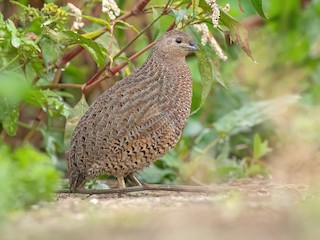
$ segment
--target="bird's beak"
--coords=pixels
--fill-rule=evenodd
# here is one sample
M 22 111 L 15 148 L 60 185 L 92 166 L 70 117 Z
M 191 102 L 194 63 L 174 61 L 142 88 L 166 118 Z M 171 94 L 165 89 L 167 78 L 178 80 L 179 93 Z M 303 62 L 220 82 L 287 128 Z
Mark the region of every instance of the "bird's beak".
M 190 42 L 189 45 L 189 49 L 192 51 L 198 51 L 199 49 L 198 45 L 194 42 Z

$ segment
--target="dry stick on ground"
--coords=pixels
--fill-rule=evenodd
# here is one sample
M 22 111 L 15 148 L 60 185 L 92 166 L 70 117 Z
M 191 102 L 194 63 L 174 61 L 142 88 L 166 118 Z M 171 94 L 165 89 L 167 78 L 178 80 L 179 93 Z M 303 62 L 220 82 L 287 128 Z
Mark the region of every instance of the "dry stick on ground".
M 176 185 L 160 185 L 150 184 L 152 185 L 147 184 L 149 185 L 138 186 L 126 188 L 104 189 L 82 189 L 74 190 L 76 191 L 71 193 L 69 189 L 62 189 L 57 191 L 57 193 L 83 194 L 87 194 L 91 195 L 96 194 L 122 194 L 132 192 L 155 191 L 183 192 L 204 193 L 219 193 L 229 191 L 238 190 L 240 189 L 235 187 L 229 186 L 198 186 Z

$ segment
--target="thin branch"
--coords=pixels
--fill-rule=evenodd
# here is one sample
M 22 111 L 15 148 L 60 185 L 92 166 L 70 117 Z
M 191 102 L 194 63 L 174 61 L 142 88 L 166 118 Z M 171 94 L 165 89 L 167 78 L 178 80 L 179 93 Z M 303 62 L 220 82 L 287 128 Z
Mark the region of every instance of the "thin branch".
M 109 74 L 104 77 L 98 79 L 99 76 L 100 77 L 105 70 L 105 68 L 102 69 L 93 76 L 87 83 L 83 85 L 83 92 L 86 93 L 90 92 L 96 85 L 107 78 L 109 78 L 117 73 L 126 66 L 128 65 L 128 62 L 123 62 L 113 68 L 108 70 Z M 131 61 L 138 57 L 139 56 L 152 47 L 155 43 L 156 42 L 152 42 L 144 48 L 130 57 L 129 60 Z M 93 79 L 97 79 L 97 80 L 92 81 Z M 91 80 L 91 84 L 90 82 Z
M 136 16 L 142 12 L 145 7 L 150 1 L 151 0 L 140 0 L 132 9 L 132 10 L 121 16 L 116 20 L 124 20 L 132 16 Z
M 40 123 L 44 118 L 45 114 L 43 110 L 41 109 L 40 109 L 36 118 L 33 122 L 31 128 L 25 136 L 23 140 L 24 142 L 28 142 L 34 135 L 37 130 L 38 127 Z
M 209 193 L 219 193 L 228 191 L 237 190 L 238 188 L 227 186 L 198 186 L 176 185 L 158 185 L 152 184 L 154 185 L 148 185 L 131 187 L 127 188 L 104 189 L 82 189 L 74 190 L 76 191 L 71 193 L 69 189 L 62 189 L 57 191 L 57 193 L 86 194 L 92 195 L 95 194 L 122 194 L 131 192 L 154 191 L 158 191 L 181 192 L 204 193 L 208 194 Z
M 79 88 L 81 89 L 83 85 L 82 84 L 78 84 L 64 83 L 60 83 L 58 84 L 51 84 L 40 86 L 38 87 L 41 89 L 53 89 L 68 88 Z
M 149 28 L 163 16 L 164 15 L 163 13 L 161 14 L 150 23 L 135 36 L 128 44 L 117 53 L 113 58 L 114 59 L 120 56 L 123 52 L 129 48 L 132 44 L 133 43 Z
M 54 68 L 60 68 L 64 67 L 67 63 L 80 53 L 84 48 L 81 46 L 76 46 L 75 48 L 63 56 L 58 60 L 54 66 L 56 67 Z

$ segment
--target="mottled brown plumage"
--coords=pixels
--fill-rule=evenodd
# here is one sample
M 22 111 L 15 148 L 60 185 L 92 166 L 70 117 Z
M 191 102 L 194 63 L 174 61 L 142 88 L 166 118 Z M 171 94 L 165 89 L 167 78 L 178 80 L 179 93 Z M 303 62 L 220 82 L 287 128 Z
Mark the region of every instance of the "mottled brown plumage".
M 79 122 L 72 137 L 68 158 L 70 188 L 73 191 L 84 183 L 85 179 L 91 179 L 102 173 L 117 177 L 119 187 L 125 187 L 124 177 L 128 176 L 134 182 L 138 184 L 133 174 L 148 166 L 155 160 L 161 157 L 174 147 L 181 135 L 190 111 L 192 88 L 191 76 L 185 58 L 189 52 L 197 50 L 197 46 L 189 35 L 177 30 L 172 30 L 157 41 L 147 61 L 137 70 L 128 77 L 119 82 L 98 97 Z

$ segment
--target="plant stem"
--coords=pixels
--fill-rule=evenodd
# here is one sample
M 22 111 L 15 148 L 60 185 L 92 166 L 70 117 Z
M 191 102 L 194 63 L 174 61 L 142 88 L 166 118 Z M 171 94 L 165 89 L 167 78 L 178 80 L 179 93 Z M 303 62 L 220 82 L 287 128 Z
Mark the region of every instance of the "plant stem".
M 150 1 L 151 0 L 140 0 L 132 9 L 132 10 L 125 14 L 119 17 L 117 20 L 124 20 L 132 16 L 136 16 L 137 15 L 141 12 L 142 12 L 145 7 Z
M 67 88 L 82 88 L 82 84 L 78 84 L 64 83 L 60 83 L 58 84 L 51 84 L 40 86 L 38 87 L 41 89 L 52 89 Z
M 99 83 L 107 78 L 109 78 L 114 75 L 127 65 L 128 65 L 128 62 L 123 62 L 121 63 L 113 68 L 114 69 L 109 69 L 109 74 L 106 76 L 98 79 L 89 84 L 84 84 L 83 88 L 83 92 L 85 93 L 89 92 Z M 139 56 L 153 46 L 155 42 L 153 42 L 141 50 L 130 57 L 129 60 L 131 61 L 138 57 Z M 100 76 L 105 70 L 105 68 L 104 68 L 100 70 L 92 79 L 97 75 Z M 90 79 L 89 81 L 86 83 L 89 83 Z
M 43 110 L 41 109 L 40 109 L 36 118 L 33 122 L 30 130 L 25 136 L 23 140 L 25 142 L 29 142 L 29 141 L 33 136 L 37 129 L 40 123 L 44 118 L 45 114 Z

